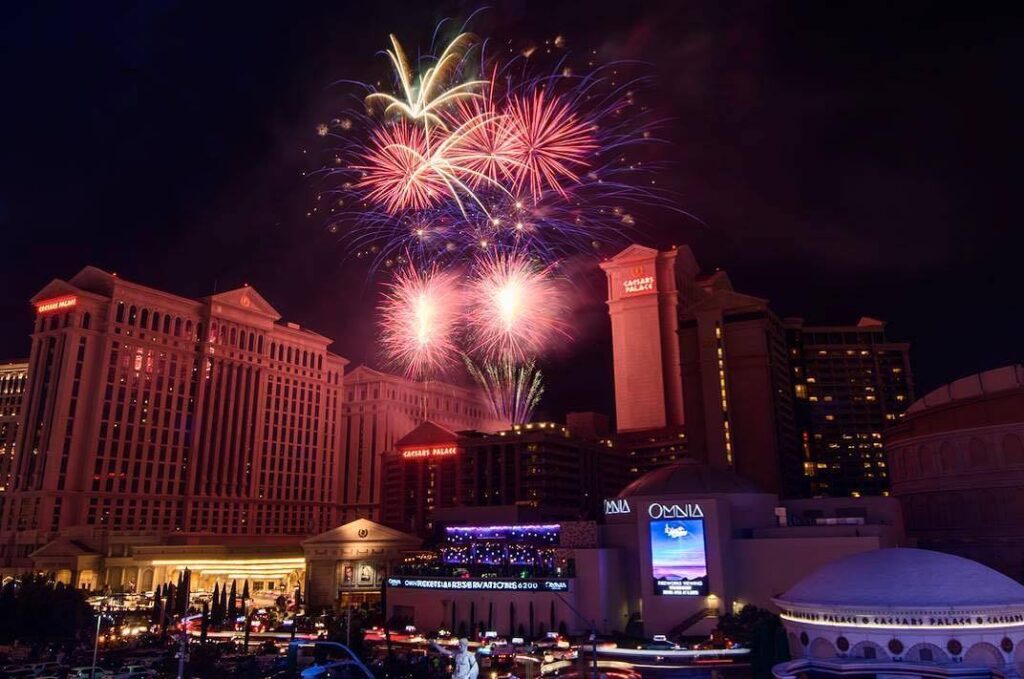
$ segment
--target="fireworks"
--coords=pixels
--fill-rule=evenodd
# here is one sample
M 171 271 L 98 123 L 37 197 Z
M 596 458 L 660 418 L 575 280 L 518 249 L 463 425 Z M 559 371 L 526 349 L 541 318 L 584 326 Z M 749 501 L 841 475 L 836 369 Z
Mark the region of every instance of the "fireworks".
M 368 257 L 374 270 L 398 268 L 380 307 L 383 350 L 411 376 L 425 378 L 447 372 L 461 358 L 501 418 L 513 424 L 527 421 L 540 396 L 541 383 L 535 360 L 568 335 L 566 288 L 553 272 L 563 257 L 593 250 L 618 240 L 638 223 L 632 207 L 670 203 L 648 175 L 658 167 L 631 156 L 634 150 L 658 141 L 651 133 L 654 123 L 636 102 L 635 91 L 645 80 L 624 78 L 614 66 L 577 70 L 561 59 L 544 73 L 536 71 L 543 57 L 516 56 L 516 49 L 486 51 L 486 42 L 462 31 L 437 54 L 411 60 L 395 35 L 386 54 L 394 76 L 393 94 L 365 84 L 351 109 L 316 130 L 333 144 L 321 175 L 330 185 L 318 194 L 326 199 L 332 233 L 342 233 L 358 257 Z M 554 43 L 559 50 L 565 44 L 560 35 Z
M 532 359 L 522 363 L 508 361 L 486 362 L 482 365 L 478 365 L 466 358 L 465 363 L 468 371 L 480 387 L 494 414 L 497 418 L 511 426 L 528 422 L 543 393 L 542 376 Z
M 597 146 L 588 126 L 583 124 L 564 101 L 560 101 L 538 89 L 529 96 L 513 97 L 509 109 L 515 158 L 518 162 L 516 189 L 528 187 L 534 201 L 539 201 L 545 188 L 553 189 L 564 199 L 568 198 L 564 181 L 579 182 L 579 177 L 572 168 L 587 168 L 589 155 Z
M 461 293 L 452 273 L 432 271 L 422 275 L 411 268 L 399 273 L 390 285 L 381 306 L 381 341 L 389 357 L 411 377 L 425 377 L 446 370 L 458 357 L 455 335 L 461 312 Z
M 445 122 L 438 112 L 444 107 L 461 99 L 479 96 L 474 90 L 485 83 L 481 81 L 470 81 L 445 89 L 444 84 L 453 78 L 464 61 L 466 52 L 475 39 L 471 34 L 461 33 L 449 44 L 438 58 L 435 65 L 427 69 L 419 79 L 418 83 L 414 83 L 414 74 L 403 49 L 395 36 L 390 36 L 393 48 L 387 52 L 402 90 L 403 99 L 384 93 L 374 93 L 367 96 L 365 101 L 368 108 L 372 109 L 378 104 L 383 105 L 384 114 L 399 113 L 412 120 L 422 120 L 428 125 L 432 123 L 444 128 Z
M 472 341 L 477 353 L 491 360 L 509 360 L 524 361 L 545 351 L 555 336 L 567 332 L 561 319 L 563 315 L 563 297 L 548 270 L 519 253 L 482 256 L 476 263 L 476 272 L 471 284 L 470 299 L 467 323 Z

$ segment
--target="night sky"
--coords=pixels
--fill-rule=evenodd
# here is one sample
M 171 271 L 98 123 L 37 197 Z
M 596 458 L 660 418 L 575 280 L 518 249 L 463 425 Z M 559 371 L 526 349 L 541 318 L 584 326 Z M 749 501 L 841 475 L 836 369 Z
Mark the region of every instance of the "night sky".
M 811 322 L 854 322 L 863 314 L 888 320 L 890 338 L 910 340 L 919 394 L 959 376 L 1021 360 L 1024 333 L 1019 226 L 1021 88 L 1017 61 L 1021 22 L 982 3 L 862 3 L 572 2 L 497 2 L 471 26 L 478 33 L 525 44 L 564 35 L 570 51 L 598 50 L 600 60 L 646 60 L 659 85 L 645 100 L 672 120 L 666 130 L 673 168 L 666 181 L 695 220 L 670 213 L 647 214 L 639 227 L 648 245 L 690 244 L 704 269 L 726 268 L 737 290 L 770 299 L 779 316 L 799 315 Z M 334 117 L 332 83 L 343 78 L 374 80 L 387 74 L 380 51 L 393 31 L 407 44 L 426 47 L 438 19 L 467 16 L 480 5 L 339 1 L 320 3 L 4 3 L 0 10 L 0 130 L 0 223 L 4 253 L 0 274 L 0 359 L 26 356 L 32 311 L 26 300 L 54 277 L 67 278 L 89 263 L 141 283 L 195 298 L 249 282 L 289 319 L 337 339 L 334 350 L 356 362 L 375 359 L 372 309 L 377 289 L 341 239 L 305 213 L 311 208 L 310 155 L 318 146 L 316 124 Z M 579 289 L 593 301 L 579 312 L 578 340 L 566 354 L 548 362 L 548 411 L 611 409 L 611 369 L 601 276 L 593 264 L 579 274 Z

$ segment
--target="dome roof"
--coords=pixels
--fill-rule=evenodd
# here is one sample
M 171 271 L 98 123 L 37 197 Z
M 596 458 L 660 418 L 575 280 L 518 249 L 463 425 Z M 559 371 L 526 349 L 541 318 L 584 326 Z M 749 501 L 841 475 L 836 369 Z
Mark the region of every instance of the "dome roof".
M 751 482 L 733 473 L 713 468 L 706 464 L 692 460 L 686 460 L 654 469 L 632 482 L 620 492 L 619 497 L 685 494 L 710 494 L 761 493 L 765 492 Z
M 1024 586 L 1008 577 L 972 560 L 934 551 L 905 548 L 889 548 L 858 553 L 827 564 L 803 579 L 776 600 L 785 604 L 810 604 L 856 607 L 914 608 L 943 608 L 1024 604 Z
M 1007 391 L 1024 389 L 1024 365 L 1016 364 L 982 372 L 959 379 L 935 389 L 913 403 L 905 412 L 909 415 L 956 401 L 987 396 Z

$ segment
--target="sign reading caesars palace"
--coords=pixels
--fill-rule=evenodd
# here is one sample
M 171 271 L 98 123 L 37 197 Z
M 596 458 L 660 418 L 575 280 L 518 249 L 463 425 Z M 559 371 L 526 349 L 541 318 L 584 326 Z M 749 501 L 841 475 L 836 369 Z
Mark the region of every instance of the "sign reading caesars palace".
M 403 459 L 421 459 L 453 456 L 457 454 L 457 446 L 434 446 L 432 447 L 426 447 L 403 450 L 401 454 Z
M 633 268 L 631 272 L 632 277 L 623 281 L 623 289 L 626 294 L 632 294 L 654 290 L 655 278 L 651 275 L 645 275 L 645 270 L 643 264 Z
M 41 314 L 65 309 L 76 306 L 78 297 L 69 295 L 40 301 L 36 306 L 37 313 Z

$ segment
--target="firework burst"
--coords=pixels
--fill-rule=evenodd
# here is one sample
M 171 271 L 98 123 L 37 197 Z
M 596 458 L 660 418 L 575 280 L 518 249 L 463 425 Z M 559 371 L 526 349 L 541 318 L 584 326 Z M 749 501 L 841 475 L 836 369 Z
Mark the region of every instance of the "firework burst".
M 484 356 L 490 360 L 525 361 L 546 351 L 555 337 L 566 334 L 563 295 L 549 269 L 521 254 L 512 253 L 481 256 L 475 264 L 475 271 L 471 279 L 466 323 L 473 353 Z
M 380 308 L 381 343 L 388 357 L 411 377 L 424 378 L 444 372 L 458 359 L 459 352 L 456 342 L 456 334 L 462 308 L 462 296 L 455 276 L 451 273 L 433 270 L 423 274 L 409 268 L 398 273 L 389 285 Z
M 528 423 L 543 393 L 542 375 L 532 359 L 522 363 L 509 361 L 485 362 L 480 366 L 466 357 L 465 362 L 467 370 L 480 387 L 491 408 L 493 414 L 501 421 L 510 426 Z

